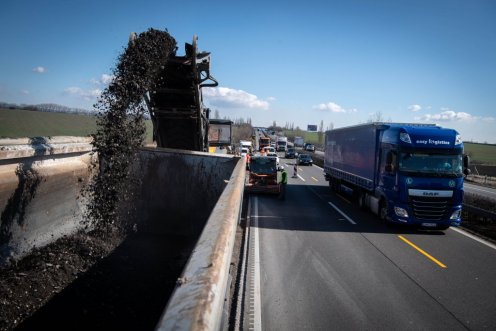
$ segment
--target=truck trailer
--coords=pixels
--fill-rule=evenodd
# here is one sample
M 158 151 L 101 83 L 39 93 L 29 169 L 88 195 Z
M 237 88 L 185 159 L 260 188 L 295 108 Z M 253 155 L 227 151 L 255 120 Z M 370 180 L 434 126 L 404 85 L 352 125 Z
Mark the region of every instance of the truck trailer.
M 468 175 L 468 157 L 463 155 L 463 143 L 457 131 L 432 124 L 386 123 L 377 122 L 331 130 L 326 132 L 324 171 L 325 178 L 333 191 L 345 191 L 355 196 L 361 209 L 369 209 L 380 217 L 387 224 L 396 223 L 407 224 L 422 228 L 443 230 L 451 226 L 458 226 L 461 221 L 461 213 L 464 191 L 463 185 L 464 175 Z

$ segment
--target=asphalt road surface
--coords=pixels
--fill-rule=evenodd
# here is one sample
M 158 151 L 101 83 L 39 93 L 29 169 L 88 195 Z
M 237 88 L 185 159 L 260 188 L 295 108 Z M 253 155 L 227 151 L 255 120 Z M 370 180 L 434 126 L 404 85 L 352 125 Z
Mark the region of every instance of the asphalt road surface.
M 496 329 L 496 246 L 467 236 L 463 231 L 451 229 L 444 231 L 419 231 L 382 225 L 373 213 L 360 211 L 356 203 L 330 192 L 321 168 L 316 166 L 298 167 L 298 178 L 292 178 L 294 160 L 280 159 L 287 168 L 289 179 L 285 201 L 266 195 L 250 195 L 249 222 L 249 252 L 243 324 L 245 329 L 264 330 L 468 330 Z

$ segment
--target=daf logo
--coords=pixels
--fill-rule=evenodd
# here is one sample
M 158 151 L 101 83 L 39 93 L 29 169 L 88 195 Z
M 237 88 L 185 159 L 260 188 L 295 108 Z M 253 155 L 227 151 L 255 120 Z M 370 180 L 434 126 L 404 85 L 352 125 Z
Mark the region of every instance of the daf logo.
M 450 188 L 451 186 L 452 188 L 455 187 L 456 184 L 454 180 L 450 180 L 448 184 Z
M 422 192 L 423 196 L 437 196 L 440 194 L 437 192 Z
M 413 183 L 413 179 L 410 177 L 409 176 L 406 180 L 407 185 L 408 184 L 412 184 Z

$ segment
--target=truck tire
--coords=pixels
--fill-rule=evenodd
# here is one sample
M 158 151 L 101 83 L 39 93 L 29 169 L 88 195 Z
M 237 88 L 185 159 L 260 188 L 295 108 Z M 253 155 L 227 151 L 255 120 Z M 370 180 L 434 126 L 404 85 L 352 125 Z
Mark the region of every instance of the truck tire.
M 336 193 L 338 192 L 339 184 L 338 180 L 332 177 L 329 180 L 329 186 L 331 191 Z
M 360 190 L 358 194 L 358 203 L 360 210 L 364 211 L 367 210 L 367 207 L 365 202 L 366 198 L 366 193 L 361 190 Z
M 381 220 L 386 226 L 390 226 L 391 224 L 387 217 L 388 209 L 388 204 L 386 199 L 382 199 L 380 203 L 379 212 L 379 216 Z

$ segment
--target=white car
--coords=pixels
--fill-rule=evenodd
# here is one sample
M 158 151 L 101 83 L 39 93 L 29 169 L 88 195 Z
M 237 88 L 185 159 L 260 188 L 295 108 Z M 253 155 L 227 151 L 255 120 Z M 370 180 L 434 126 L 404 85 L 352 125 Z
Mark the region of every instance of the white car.
M 279 158 L 276 152 L 271 152 L 267 153 L 267 156 L 270 157 L 275 157 L 276 159 L 276 164 L 279 165 Z
M 242 148 L 241 151 L 241 157 L 246 157 L 246 156 L 249 152 L 247 148 Z

